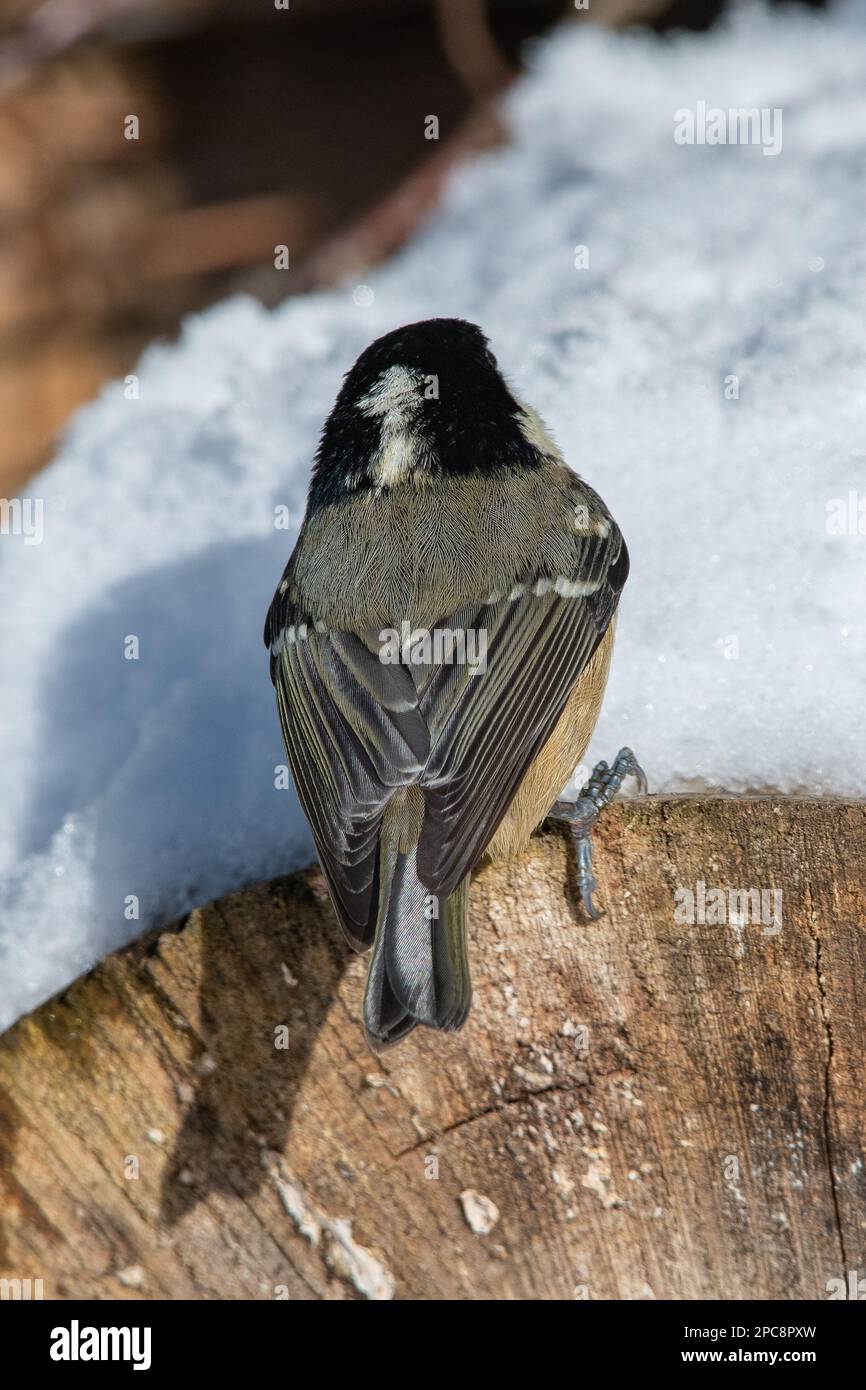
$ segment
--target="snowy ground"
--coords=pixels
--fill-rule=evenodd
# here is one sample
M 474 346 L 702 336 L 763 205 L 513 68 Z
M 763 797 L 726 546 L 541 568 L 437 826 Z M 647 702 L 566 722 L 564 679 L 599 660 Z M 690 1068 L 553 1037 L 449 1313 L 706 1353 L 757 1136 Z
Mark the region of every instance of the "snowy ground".
M 866 14 L 862 6 L 827 15 L 751 12 L 713 34 L 674 41 L 572 29 L 537 50 L 533 72 L 511 101 L 514 146 L 460 175 L 441 214 L 400 258 L 368 279 L 373 299 L 352 285 L 268 313 L 249 300 L 232 301 L 189 323 L 178 347 L 152 349 L 141 364 L 138 401 L 115 385 L 79 416 L 58 459 L 27 491 L 44 502 L 44 540 L 0 535 L 0 767 L 0 1024 L 6 1023 L 146 926 L 238 885 L 309 862 L 312 847 L 292 790 L 274 789 L 274 766 L 284 762 L 260 629 L 302 512 L 311 453 L 344 371 L 367 341 L 398 324 L 434 314 L 480 321 L 519 391 L 545 415 L 573 465 L 601 491 L 626 533 L 632 558 L 609 694 L 591 753 L 608 757 L 626 742 L 638 751 L 655 790 L 716 787 L 862 795 L 866 784 L 865 542 L 854 510 L 837 519 L 832 501 L 866 498 L 864 162 L 866 158 Z M 708 106 L 781 108 L 784 147 L 676 144 L 674 112 Z M 292 529 L 275 530 L 274 507 L 288 505 Z M 127 637 L 139 638 L 139 660 L 124 659 Z M 588 246 L 589 268 L 575 268 L 575 246 Z M 726 400 L 725 379 L 736 376 L 740 397 Z M 129 896 L 140 899 L 140 919 L 127 918 Z

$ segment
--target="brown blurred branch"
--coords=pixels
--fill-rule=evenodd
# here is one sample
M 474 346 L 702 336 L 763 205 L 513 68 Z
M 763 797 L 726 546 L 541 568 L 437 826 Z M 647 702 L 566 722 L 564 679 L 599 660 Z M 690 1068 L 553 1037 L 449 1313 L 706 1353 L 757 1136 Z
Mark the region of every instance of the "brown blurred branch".
M 491 30 L 484 0 L 435 0 L 435 8 L 441 43 L 448 60 L 470 94 L 477 99 L 484 98 L 505 86 L 514 74 L 512 69 L 500 51 Z
M 164 0 L 39 0 L 4 39 L 0 40 L 0 98 L 29 77 L 42 65 L 61 56 L 83 40 L 102 32 L 124 19 L 134 20 L 139 33 L 149 18 L 163 22 L 170 11 Z M 176 21 L 195 0 L 176 0 L 172 10 Z

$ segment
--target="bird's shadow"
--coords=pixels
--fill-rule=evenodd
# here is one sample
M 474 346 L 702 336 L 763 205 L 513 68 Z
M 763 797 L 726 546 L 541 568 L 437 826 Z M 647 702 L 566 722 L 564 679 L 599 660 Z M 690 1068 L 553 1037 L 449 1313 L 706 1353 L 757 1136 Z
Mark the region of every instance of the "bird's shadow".
M 218 904 L 203 913 L 199 1037 L 202 1049 L 195 1065 L 198 1079 L 161 1181 L 161 1218 L 171 1226 L 214 1191 L 245 1200 L 256 1192 L 266 1175 L 260 1158 L 269 1150 L 282 1151 L 290 1132 L 294 1112 L 318 1034 L 323 1026 L 352 953 L 329 906 L 313 890 L 308 876 L 298 875 L 269 884 L 266 890 L 250 890 L 245 900 L 247 914 L 255 909 L 257 892 L 262 911 L 254 914 L 249 937 L 237 936 L 237 918 L 229 908 L 225 918 Z
M 67 627 L 33 713 L 52 755 L 30 787 L 20 826 L 19 856 L 51 854 L 60 827 L 86 838 L 75 867 L 87 871 L 87 937 L 78 968 L 197 905 L 204 904 L 199 1009 L 202 1051 L 194 1091 L 162 1184 L 162 1215 L 170 1223 L 214 1189 L 248 1195 L 265 1176 L 258 1162 L 250 1163 L 250 1145 L 283 1148 L 312 1047 L 351 954 L 324 896 L 316 897 L 307 877 L 280 881 L 267 895 L 268 907 L 242 940 L 227 929 L 216 899 L 231 889 L 271 879 L 314 856 L 293 788 L 275 787 L 275 768 L 285 761 L 262 638 L 263 619 L 288 551 L 285 531 L 264 539 L 219 543 L 173 566 L 139 574 L 119 584 Z M 289 1048 L 275 1046 L 275 1029 L 288 1027 Z M 141 915 L 127 922 L 124 909 L 134 895 Z M 130 635 L 138 639 L 138 658 L 125 659 Z

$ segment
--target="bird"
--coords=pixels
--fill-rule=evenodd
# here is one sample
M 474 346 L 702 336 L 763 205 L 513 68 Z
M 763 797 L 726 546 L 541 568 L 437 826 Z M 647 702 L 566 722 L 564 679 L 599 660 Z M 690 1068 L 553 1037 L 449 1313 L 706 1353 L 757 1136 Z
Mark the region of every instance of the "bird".
M 620 529 L 598 494 L 569 467 L 537 412 L 510 388 L 480 327 L 463 319 L 435 318 L 401 326 L 370 343 L 348 371 L 320 435 L 298 538 L 268 611 L 264 635 L 287 758 L 337 916 L 352 948 L 370 952 L 362 1022 L 370 1049 L 380 1053 L 420 1025 L 448 1032 L 462 1027 L 471 1007 L 466 915 L 472 873 L 486 861 L 518 855 L 551 811 L 568 824 L 577 846 L 577 882 L 587 915 L 596 917 L 590 830 L 627 775 L 647 783 L 630 749 L 596 768 L 574 804 L 558 799 L 585 752 L 599 714 L 611 659 L 617 608 L 629 570 L 629 555 Z

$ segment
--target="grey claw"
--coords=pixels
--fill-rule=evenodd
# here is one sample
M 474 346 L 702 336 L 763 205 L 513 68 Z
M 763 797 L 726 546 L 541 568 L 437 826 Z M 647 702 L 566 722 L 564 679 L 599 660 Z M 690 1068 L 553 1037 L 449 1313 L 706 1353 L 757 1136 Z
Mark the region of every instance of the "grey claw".
M 634 777 L 637 783 L 638 791 L 642 794 L 648 794 L 648 782 L 644 771 L 630 748 L 621 749 L 615 765 L 621 765 L 623 777 L 630 775 Z
M 578 800 L 573 803 L 557 801 L 551 810 L 551 818 L 567 823 L 571 831 L 577 853 L 577 884 L 584 911 L 592 921 L 604 915 L 592 898 L 598 887 L 592 871 L 592 852 L 591 831 L 601 812 L 613 800 L 626 777 L 635 777 L 640 793 L 646 794 L 648 786 L 645 774 L 630 748 L 621 748 L 611 768 L 605 761 L 598 762 L 594 768 L 589 780 L 581 790 Z
M 575 840 L 577 855 L 577 876 L 579 892 L 584 909 L 591 920 L 596 920 L 604 914 L 593 901 L 593 894 L 599 889 L 593 873 L 592 842 L 590 833 L 577 833 Z
M 596 906 L 591 895 L 597 890 L 597 886 L 594 881 L 591 885 L 579 885 L 579 890 L 582 904 L 585 912 L 590 920 L 597 920 L 603 916 L 605 912 Z

